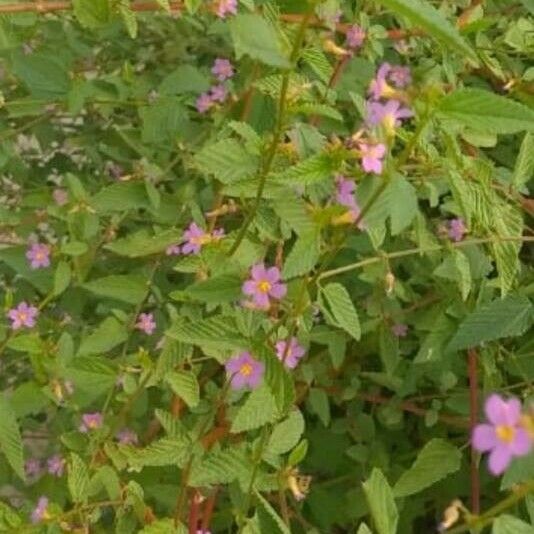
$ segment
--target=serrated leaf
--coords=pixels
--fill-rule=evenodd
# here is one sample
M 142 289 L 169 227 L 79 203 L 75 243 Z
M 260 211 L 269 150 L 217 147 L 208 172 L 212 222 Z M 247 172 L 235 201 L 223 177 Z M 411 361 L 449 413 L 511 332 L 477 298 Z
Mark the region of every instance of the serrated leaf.
M 306 274 L 313 270 L 319 259 L 320 253 L 320 241 L 318 231 L 313 233 L 300 235 L 295 242 L 284 263 L 282 275 L 284 279 L 288 279 Z
M 8 400 L 2 395 L 0 395 L 0 447 L 10 466 L 21 479 L 25 480 L 22 440 L 19 428 L 15 414 Z
M 397 508 L 393 497 L 393 493 L 385 477 L 380 469 L 374 468 L 368 480 L 363 483 L 363 489 L 369 509 L 371 515 L 373 519 L 375 529 L 377 534 L 396 534 L 398 521 L 399 517 Z
M 517 190 L 530 181 L 534 176 L 534 134 L 527 132 L 525 135 L 521 144 L 520 150 L 516 160 L 514 171 L 512 178 L 512 185 L 516 191 Z
M 293 231 L 299 235 L 307 234 L 308 235 L 312 233 L 316 230 L 316 226 L 313 220 L 304 200 L 293 195 L 290 194 L 275 200 L 272 205 L 274 210 L 277 214 Z
M 457 280 L 463 300 L 466 300 L 471 290 L 471 274 L 469 261 L 465 254 L 461 251 L 456 248 L 453 252 L 453 260 L 457 273 Z
M 413 465 L 406 471 L 401 476 L 397 481 L 393 490 L 396 498 L 405 497 L 419 492 L 423 490 L 456 471 L 460 468 L 461 458 L 461 454 L 459 450 L 449 443 L 441 439 L 433 439 L 427 443 L 419 453 Z
M 131 9 L 129 0 L 120 0 L 117 6 L 120 15 L 127 30 L 130 37 L 132 38 L 136 38 L 138 30 L 138 24 L 135 12 Z
M 125 326 L 112 316 L 102 321 L 92 333 L 82 339 L 78 354 L 83 355 L 105 353 L 123 342 L 127 339 L 127 330 Z
M 534 534 L 534 527 L 516 517 L 507 514 L 503 514 L 494 520 L 492 530 L 492 534 Z
M 173 465 L 182 467 L 189 457 L 191 444 L 189 439 L 184 436 L 179 438 L 163 438 L 152 443 L 148 446 L 144 448 L 138 448 L 126 445 L 119 446 L 119 450 L 125 455 L 127 462 L 132 469 L 139 470 L 147 466 L 162 466 Z
M 495 340 L 505 337 L 518 336 L 524 333 L 532 322 L 532 305 L 527 297 L 519 295 L 511 295 L 503 299 L 497 299 L 490 303 L 484 305 L 467 316 L 462 322 L 448 346 L 448 350 L 459 350 L 474 347 L 484 342 Z
M 144 526 L 140 531 L 139 529 L 139 534 L 187 534 L 188 530 L 181 522 L 176 526 L 174 518 L 165 518 L 161 519 L 158 519 L 149 524 Z
M 478 62 L 477 57 L 474 51 L 465 39 L 461 36 L 459 32 L 443 15 L 428 2 L 423 0 L 379 0 L 379 2 L 397 14 L 405 17 L 416 26 L 425 30 L 429 35 L 460 54 Z
M 357 312 L 348 292 L 344 286 L 338 283 L 330 283 L 322 289 L 321 294 L 323 296 L 329 312 L 337 325 L 351 335 L 354 339 L 359 340 L 361 336 L 361 329 Z
M 296 396 L 293 377 L 289 374 L 282 363 L 272 351 L 258 349 L 257 354 L 265 366 L 265 371 L 264 378 L 265 382 L 269 387 L 275 399 L 278 410 L 281 414 L 286 414 L 293 404 Z
M 277 417 L 278 411 L 274 397 L 270 390 L 265 384 L 251 392 L 244 403 L 239 409 L 232 423 L 231 430 L 232 433 L 239 433 L 258 428 L 266 424 L 274 421 Z
M 243 55 L 247 55 L 268 65 L 284 68 L 289 68 L 291 65 L 284 51 L 279 37 L 273 25 L 260 15 L 256 14 L 238 14 L 230 20 L 229 25 L 237 59 L 240 59 Z
M 524 105 L 503 96 L 479 89 L 458 89 L 442 99 L 437 109 L 437 113 L 444 118 L 453 120 L 476 131 L 500 134 L 510 134 L 525 130 L 534 132 L 534 111 Z
M 286 419 L 275 426 L 267 444 L 266 450 L 266 454 L 273 455 L 278 455 L 283 454 L 294 448 L 298 443 L 304 431 L 304 418 L 299 410 L 293 410 Z
M 293 185 L 297 184 L 302 185 L 314 184 L 331 178 L 334 173 L 338 170 L 339 164 L 329 153 L 320 153 L 303 160 L 280 173 L 274 177 L 277 181 Z
M 194 487 L 202 487 L 211 486 L 219 484 L 229 484 L 239 478 L 246 478 L 249 474 L 251 468 L 250 459 L 241 448 L 232 447 L 231 449 L 210 453 L 194 463 L 191 472 L 190 481 L 190 485 Z
M 126 237 L 107 244 L 104 248 L 119 255 L 133 258 L 146 256 L 163 252 L 168 246 L 181 242 L 183 233 L 181 230 L 174 230 L 170 229 L 156 234 L 151 234 L 145 231 L 137 232 Z
M 143 301 L 148 289 L 146 282 L 146 278 L 142 276 L 133 274 L 126 275 L 112 275 L 89 281 L 81 286 L 97 296 L 115 299 L 134 305 L 138 304 Z
M 230 274 L 221 274 L 223 275 L 213 276 L 207 280 L 198 282 L 190 286 L 181 293 L 193 299 L 212 304 L 218 304 L 228 302 L 237 301 L 242 295 L 241 289 L 243 281 L 239 276 Z M 169 295 L 173 298 L 173 292 Z
M 199 391 L 199 385 L 196 376 L 191 371 L 175 371 L 166 375 L 166 380 L 175 394 L 182 399 L 190 408 L 198 405 L 200 396 Z
M 77 454 L 71 452 L 68 468 L 68 479 L 67 479 L 69 491 L 72 499 L 74 503 L 84 503 L 87 499 L 90 480 L 89 479 L 89 473 L 87 465 L 83 461 Z

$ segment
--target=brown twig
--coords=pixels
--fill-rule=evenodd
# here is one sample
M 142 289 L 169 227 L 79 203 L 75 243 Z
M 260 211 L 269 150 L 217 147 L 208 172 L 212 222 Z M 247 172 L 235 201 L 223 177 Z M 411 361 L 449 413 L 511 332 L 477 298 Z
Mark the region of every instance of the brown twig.
M 7 13 L 12 14 L 29 12 L 44 13 L 48 13 L 60 11 L 67 11 L 73 9 L 72 2 L 68 1 L 39 1 L 35 2 L 26 2 L 0 5 L 0 13 Z M 161 5 L 154 1 L 140 2 L 131 4 L 130 8 L 134 11 L 141 12 L 162 10 Z M 183 4 L 181 2 L 169 1 L 171 11 L 177 11 L 181 10 Z
M 470 408 L 469 425 L 472 432 L 478 420 L 478 392 L 477 353 L 475 349 L 468 349 L 468 367 L 469 389 Z M 478 463 L 478 456 L 474 448 L 471 448 L 471 462 L 470 469 L 471 491 L 471 512 L 477 516 L 480 512 L 480 483 Z
M 213 514 L 218 493 L 218 487 L 213 492 L 207 499 L 206 503 L 204 507 L 202 518 L 202 531 L 208 532 Z

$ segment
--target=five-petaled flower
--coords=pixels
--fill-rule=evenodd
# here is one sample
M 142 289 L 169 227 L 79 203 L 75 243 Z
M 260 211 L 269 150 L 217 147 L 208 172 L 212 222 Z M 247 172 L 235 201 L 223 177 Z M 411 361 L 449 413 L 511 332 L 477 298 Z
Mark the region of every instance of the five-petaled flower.
M 365 31 L 357 25 L 352 25 L 347 29 L 346 34 L 346 39 L 348 47 L 354 49 L 361 47 L 365 39 L 366 35 Z
M 268 309 L 270 306 L 270 298 L 277 299 L 282 299 L 285 295 L 287 291 L 287 286 L 280 281 L 281 277 L 280 270 L 276 267 L 265 268 L 264 263 L 259 263 L 252 266 L 250 273 L 251 278 L 245 282 L 242 287 L 243 293 L 252 298 L 252 304 L 261 309 Z
M 297 366 L 301 358 L 305 355 L 306 351 L 298 342 L 297 338 L 292 337 L 289 343 L 285 340 L 281 340 L 276 343 L 276 355 L 284 364 L 287 368 L 293 369 Z
M 253 358 L 249 352 L 242 352 L 242 353 L 230 359 L 226 362 L 225 367 L 227 374 L 230 378 L 231 382 L 231 387 L 234 389 L 240 389 L 247 386 L 253 389 L 257 388 L 260 384 L 264 373 L 264 364 L 261 362 Z
M 378 102 L 367 102 L 367 122 L 370 126 L 383 125 L 389 133 L 393 133 L 395 128 L 399 126 L 402 120 L 413 116 L 413 112 L 407 108 L 402 106 L 400 102 L 396 100 L 390 100 L 384 103 Z
M 35 326 L 35 322 L 39 312 L 37 308 L 33 306 L 28 305 L 25 301 L 23 301 L 15 308 L 10 309 L 7 314 L 9 318 L 12 322 L 11 327 L 14 331 L 24 327 L 31 328 Z
M 488 465 L 491 473 L 495 475 L 501 475 L 514 457 L 526 455 L 530 451 L 532 443 L 527 431 L 521 426 L 521 402 L 516 398 L 505 400 L 497 394 L 492 394 L 485 402 L 485 414 L 490 424 L 479 424 L 473 429 L 472 441 L 473 447 L 480 452 L 490 452 Z
M 152 335 L 156 328 L 156 323 L 154 317 L 152 313 L 140 313 L 137 322 L 134 327 L 148 335 Z
M 386 153 L 386 149 L 385 145 L 381 143 L 375 144 L 365 143 L 363 142 L 359 144 L 359 149 L 361 153 L 362 163 L 362 167 L 364 171 L 370 173 L 381 174 L 383 169 L 383 164 L 382 160 Z
M 197 98 L 196 103 L 196 107 L 198 112 L 200 113 L 204 113 L 210 109 L 212 107 L 213 103 L 211 96 L 209 93 L 205 92 L 206 93 L 203 93 Z
M 26 258 L 29 260 L 31 268 L 34 269 L 45 268 L 50 266 L 50 248 L 47 244 L 39 243 L 33 243 L 27 251 L 26 254 Z
M 103 415 L 99 412 L 95 412 L 93 413 L 87 413 L 82 415 L 82 422 L 79 428 L 80 431 L 85 433 L 91 430 L 95 430 L 101 427 L 103 423 Z
M 464 235 L 467 231 L 465 224 L 462 218 L 456 218 L 449 221 L 448 235 L 453 241 L 458 242 L 463 239 Z
M 53 475 L 60 478 L 63 474 L 65 465 L 65 459 L 58 454 L 52 455 L 47 461 L 47 469 L 48 473 Z
M 213 65 L 211 69 L 212 74 L 220 81 L 222 82 L 233 77 L 234 73 L 233 67 L 231 63 L 228 59 L 222 58 L 216 58 Z
M 31 520 L 34 524 L 39 522 L 50 517 L 48 513 L 48 507 L 49 501 L 46 496 L 41 496 L 38 500 L 38 502 L 35 508 L 32 512 L 31 516 Z

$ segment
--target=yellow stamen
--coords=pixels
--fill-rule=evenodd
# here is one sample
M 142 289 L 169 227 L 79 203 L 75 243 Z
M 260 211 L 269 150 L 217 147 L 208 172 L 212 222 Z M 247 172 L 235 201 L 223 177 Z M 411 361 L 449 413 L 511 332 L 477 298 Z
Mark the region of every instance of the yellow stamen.
M 191 238 L 191 242 L 196 245 L 203 245 L 208 244 L 211 240 L 212 239 L 210 234 L 204 234 L 202 235 L 197 237 L 193 237 Z
M 259 291 L 263 293 L 267 293 L 269 292 L 271 288 L 271 284 L 267 281 L 262 281 L 257 284 L 257 286 Z
M 515 428 L 511 426 L 507 425 L 498 425 L 496 428 L 496 434 L 498 439 L 506 443 L 510 443 L 514 440 L 515 434 Z
M 21 322 L 25 322 L 26 321 L 28 317 L 27 313 L 23 312 L 20 312 L 19 314 L 19 318 Z
M 244 376 L 248 376 L 251 375 L 252 371 L 253 370 L 251 365 L 247 363 L 246 363 L 242 365 L 240 369 L 240 373 Z

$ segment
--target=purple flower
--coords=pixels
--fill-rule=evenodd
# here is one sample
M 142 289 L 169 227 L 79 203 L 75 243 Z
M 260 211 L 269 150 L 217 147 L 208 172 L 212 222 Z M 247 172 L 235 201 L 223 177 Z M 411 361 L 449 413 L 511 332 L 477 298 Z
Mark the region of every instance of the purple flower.
M 336 178 L 337 191 L 336 192 L 336 201 L 340 204 L 348 208 L 349 208 L 348 216 L 349 218 L 349 222 L 353 222 L 357 220 L 361 211 L 355 196 L 355 185 L 354 181 L 346 179 L 343 175 L 338 175 Z M 358 226 L 361 230 L 364 226 L 363 221 L 359 221 Z
M 32 523 L 38 523 L 44 519 L 48 519 L 49 515 L 47 510 L 49 502 L 48 498 L 42 495 L 38 500 L 36 508 L 32 511 L 31 518 Z
M 231 63 L 228 59 L 220 58 L 216 58 L 212 67 L 211 72 L 218 80 L 222 82 L 233 77 L 235 72 Z
M 119 442 L 124 445 L 134 445 L 138 443 L 138 437 L 136 433 L 132 430 L 128 428 L 125 428 L 117 433 L 117 438 Z
M 222 103 L 226 99 L 227 93 L 227 91 L 223 84 L 219 84 L 212 87 L 211 87 L 210 91 L 210 95 L 212 102 L 218 102 Z
M 464 222 L 462 218 L 456 218 L 449 221 L 448 235 L 453 241 L 458 242 L 462 240 L 467 230 L 465 226 Z
M 65 465 L 65 460 L 58 454 L 56 454 L 47 459 L 47 469 L 48 473 L 53 475 L 60 478 L 63 474 Z
M 365 31 L 357 25 L 352 25 L 347 29 L 346 34 L 346 38 L 347 44 L 349 48 L 356 49 L 361 47 L 365 39 L 366 35 Z
M 34 306 L 30 306 L 24 301 L 23 301 L 15 308 L 10 309 L 7 314 L 9 318 L 12 322 L 11 327 L 13 330 L 17 330 L 23 327 L 31 328 L 35 326 L 35 321 L 39 313 L 38 309 Z
M 152 335 L 156 327 L 156 322 L 154 321 L 154 317 L 152 313 L 140 313 L 137 322 L 134 327 L 148 335 Z
M 87 413 L 82 415 L 82 423 L 79 428 L 80 432 L 88 433 L 91 430 L 99 429 L 103 423 L 103 415 L 99 412 L 95 412 L 93 413 Z
M 213 234 L 209 234 L 193 222 L 183 234 L 183 238 L 186 242 L 182 248 L 182 254 L 198 254 L 203 246 L 211 242 L 215 238 L 217 238 L 223 235 L 224 231 L 220 229 L 213 232 Z
M 371 82 L 369 88 L 369 94 L 373 100 L 379 100 L 383 98 L 388 98 L 394 96 L 395 92 L 393 88 L 388 85 L 387 81 L 387 77 L 390 72 L 391 68 L 390 64 L 384 62 L 379 68 L 374 79 Z
M 383 167 L 382 159 L 386 153 L 386 149 L 385 145 L 381 143 L 377 144 L 362 143 L 359 144 L 359 148 L 361 152 L 362 162 L 362 166 L 365 172 L 378 174 L 378 175 L 382 173 Z
M 287 343 L 285 340 L 281 340 L 276 343 L 276 352 L 277 356 L 284 364 L 287 368 L 294 369 L 298 364 L 300 359 L 305 355 L 306 351 L 298 342 L 298 340 L 294 337 L 292 337 L 289 343 L 289 348 Z
M 259 263 L 252 266 L 250 273 L 252 277 L 244 283 L 242 287 L 243 293 L 248 296 L 252 297 L 253 304 L 259 308 L 264 309 L 268 309 L 270 305 L 270 297 L 276 299 L 280 299 L 285 296 L 287 289 L 286 285 L 280 282 L 281 275 L 279 269 L 276 267 L 265 268 L 264 263 Z
M 50 266 L 50 248 L 48 245 L 40 243 L 34 243 L 29 248 L 26 253 L 26 258 L 29 260 L 31 268 L 34 269 L 45 268 Z
M 32 478 L 40 476 L 42 469 L 41 461 L 36 458 L 29 458 L 24 465 L 25 473 L 28 477 Z
M 369 125 L 373 126 L 381 124 L 385 126 L 387 130 L 391 132 L 400 125 L 402 119 L 413 117 L 412 111 L 402 106 L 400 102 L 396 100 L 390 100 L 385 103 L 375 102 L 367 102 L 367 121 Z
M 399 88 L 403 88 L 407 86 L 411 83 L 411 76 L 410 67 L 395 65 L 391 67 L 388 78 L 395 86 Z
M 488 465 L 491 473 L 495 475 L 503 474 L 513 457 L 526 455 L 530 451 L 532 443 L 526 430 L 520 426 L 521 418 L 521 405 L 519 400 L 515 398 L 505 400 L 496 394 L 492 394 L 485 402 L 485 414 L 491 424 L 479 424 L 473 429 L 472 444 L 475 449 L 481 452 L 490 452 Z
M 402 337 L 406 337 L 406 336 L 408 332 L 408 326 L 405 324 L 399 323 L 395 323 L 391 328 L 393 335 L 399 338 Z
M 238 8 L 237 0 L 218 0 L 216 10 L 217 16 L 224 19 L 229 14 L 233 15 L 237 14 L 237 6 Z
M 181 248 L 179 244 L 173 244 L 175 245 L 171 245 L 166 248 L 166 255 L 170 256 L 175 255 L 179 255 L 181 252 Z
M 52 195 L 55 203 L 59 206 L 61 206 L 65 205 L 68 201 L 68 193 L 65 189 L 58 188 L 53 191 Z
M 198 112 L 200 113 L 204 113 L 210 109 L 212 107 L 213 103 L 211 96 L 209 93 L 203 93 L 197 98 L 196 103 L 196 107 Z
M 234 389 L 240 389 L 247 386 L 253 389 L 257 388 L 260 384 L 264 373 L 264 364 L 261 362 L 254 359 L 249 352 L 242 352 L 242 353 L 226 362 L 225 367 L 228 376 L 231 377 L 231 387 Z

